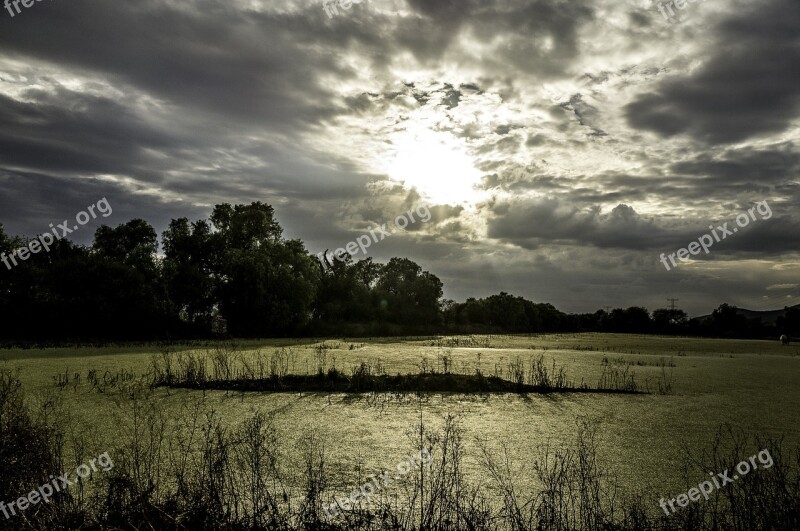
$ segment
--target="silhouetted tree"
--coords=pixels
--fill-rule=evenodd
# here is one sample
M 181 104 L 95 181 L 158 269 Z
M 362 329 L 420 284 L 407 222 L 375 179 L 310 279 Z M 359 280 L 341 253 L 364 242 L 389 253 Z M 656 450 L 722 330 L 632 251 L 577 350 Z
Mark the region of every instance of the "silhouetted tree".
M 172 221 L 162 235 L 162 239 L 165 256 L 163 263 L 163 274 L 170 300 L 181 318 L 196 326 L 196 330 L 201 333 L 210 331 L 213 308 L 216 302 L 214 268 L 220 256 L 219 240 L 213 238 L 209 223 L 205 220 L 199 220 L 191 224 L 185 217 Z
M 682 310 L 657 309 L 651 318 L 646 308 L 636 307 L 569 316 L 547 303 L 537 303 L 505 292 L 460 303 L 442 299 L 443 282 L 408 258 L 393 258 L 385 265 L 368 258 L 355 262 L 349 254 L 342 259 L 326 258 L 321 262 L 309 255 L 301 240 L 286 240 L 270 205 L 256 202 L 246 205 L 217 204 L 209 218 L 191 222 L 185 218 L 173 219 L 162 235 L 164 258 L 159 259 L 156 230 L 141 218 L 114 227 L 100 226 L 90 247 L 81 246 L 64 239 L 55 240 L 49 251 L 33 254 L 13 268 L 0 268 L 0 339 L 43 340 L 146 339 L 207 336 L 210 332 L 212 317 L 219 312 L 227 319 L 228 332 L 236 336 L 286 336 L 313 333 L 338 334 L 350 331 L 377 334 L 443 330 L 467 333 L 490 332 L 548 332 L 585 330 L 642 333 L 652 332 L 735 337 L 772 337 L 778 332 L 800 336 L 800 308 L 788 308 L 776 325 L 764 323 L 758 318 L 748 320 L 735 308 L 724 303 L 707 318 L 689 320 Z M 29 242 L 24 238 L 10 237 L 0 224 L 0 251 L 9 254 Z
M 793 337 L 800 336 L 800 307 L 797 306 L 793 307 L 786 307 L 784 315 L 779 317 L 777 322 L 777 326 L 780 333 Z
M 222 204 L 215 207 L 210 218 L 216 230 L 211 240 L 222 250 L 213 267 L 217 283 L 220 310 L 228 322 L 228 330 L 232 335 L 257 336 L 291 335 L 300 332 L 309 320 L 316 290 L 319 282 L 318 266 L 299 240 L 283 240 L 281 227 L 275 219 L 273 207 L 259 202 L 248 205 L 236 205 Z
M 94 307 L 93 317 L 89 322 L 96 327 L 98 337 L 128 338 L 155 335 L 162 330 L 169 330 L 172 319 L 157 255 L 157 233 L 145 220 L 135 219 L 116 227 L 102 226 L 96 230 L 93 245 L 87 261 L 85 272 L 76 272 L 75 276 L 83 282 L 87 289 L 85 297 L 90 306 L 84 306 L 84 311 L 89 312 Z
M 738 313 L 738 308 L 724 303 L 712 312 L 710 325 L 712 332 L 716 335 L 724 337 L 733 337 L 739 335 L 747 329 L 747 319 Z
M 352 322 L 360 322 L 364 323 L 372 321 L 376 318 L 374 300 L 372 289 L 378 277 L 380 270 L 380 265 L 372 263 L 372 259 L 365 259 L 354 263 L 350 255 L 345 255 L 343 260 L 332 259 L 327 256 L 323 257 L 324 262 L 319 263 L 321 273 L 319 286 L 314 307 L 314 318 L 319 322 L 333 323 Z
M 402 325 L 434 325 L 439 323 L 439 301 L 443 293 L 443 286 L 438 277 L 422 269 L 419 265 L 406 258 L 392 258 L 386 265 L 381 268 L 375 289 L 380 299 L 380 305 L 379 316 L 387 321 Z
M 609 317 L 609 331 L 632 333 L 645 333 L 650 331 L 651 323 L 649 313 L 646 308 L 638 307 L 630 307 L 626 309 L 617 308 L 612 311 Z
M 677 333 L 684 329 L 689 317 L 683 310 L 677 309 L 668 309 L 662 308 L 654 311 L 652 315 L 654 330 L 658 333 Z

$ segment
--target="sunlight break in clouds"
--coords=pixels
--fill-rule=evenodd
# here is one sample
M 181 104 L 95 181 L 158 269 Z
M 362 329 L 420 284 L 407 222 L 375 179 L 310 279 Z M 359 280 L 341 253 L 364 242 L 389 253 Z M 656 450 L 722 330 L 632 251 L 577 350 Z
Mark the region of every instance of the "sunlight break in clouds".
M 667 22 L 652 0 L 504 0 L 500 2 L 437 0 L 368 0 L 329 18 L 321 0 L 235 0 L 231 2 L 153 0 L 114 3 L 82 0 L 78 4 L 53 2 L 35 12 L 2 19 L 0 70 L 0 211 L 6 232 L 34 235 L 44 221 L 84 207 L 88 198 L 108 197 L 120 219 L 142 218 L 162 232 L 172 218 L 206 218 L 213 204 L 260 201 L 273 205 L 287 236 L 302 239 L 312 253 L 334 248 L 368 226 L 422 202 L 432 205 L 433 223 L 381 247 L 382 259 L 405 255 L 445 280 L 445 297 L 458 300 L 503 290 L 567 310 L 592 312 L 605 305 L 663 307 L 666 297 L 676 297 L 689 314 L 706 315 L 722 300 L 743 307 L 785 305 L 785 294 L 768 286 L 798 283 L 800 139 L 800 85 L 797 81 L 799 5 L 798 0 L 697 1 Z M 775 217 L 669 274 L 657 258 L 663 250 L 680 248 L 714 224 L 761 200 L 769 201 Z M 485 262 L 487 256 L 503 258 L 496 275 Z
M 462 140 L 456 139 L 446 133 L 436 133 L 423 127 L 405 131 L 397 134 L 392 138 L 393 152 L 385 163 L 384 171 L 394 180 L 401 183 L 408 188 L 414 188 L 427 200 L 440 204 L 462 204 L 472 206 L 480 200 L 483 194 L 474 187 L 480 180 L 481 173 L 475 168 L 472 158 L 467 154 L 467 147 Z

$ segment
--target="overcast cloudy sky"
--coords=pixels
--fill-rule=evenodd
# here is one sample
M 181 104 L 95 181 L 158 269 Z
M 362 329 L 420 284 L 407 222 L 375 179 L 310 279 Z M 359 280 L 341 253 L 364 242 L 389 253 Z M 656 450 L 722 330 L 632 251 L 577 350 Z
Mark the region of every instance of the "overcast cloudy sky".
M 692 315 L 707 313 L 723 301 L 757 310 L 799 303 L 800 197 L 800 3 L 796 0 L 702 0 L 661 11 L 649 0 L 366 0 L 329 17 L 321 0 L 115 0 L 50 0 L 2 10 L 0 20 L 0 219 L 9 233 L 34 235 L 107 196 L 115 214 L 102 221 L 115 225 L 140 216 L 162 231 L 172 217 L 205 218 L 215 203 L 272 203 L 288 237 L 301 237 L 312 253 L 334 248 L 420 204 L 435 206 L 433 220 L 371 246 L 369 254 L 379 260 L 406 255 L 444 280 L 447 297 L 459 300 L 504 290 L 569 311 L 593 311 L 605 305 L 663 307 L 670 296 Z M 675 251 L 761 201 L 768 201 L 773 217 L 758 220 L 669 272 L 658 255 Z M 88 244 L 97 221 L 73 239 Z

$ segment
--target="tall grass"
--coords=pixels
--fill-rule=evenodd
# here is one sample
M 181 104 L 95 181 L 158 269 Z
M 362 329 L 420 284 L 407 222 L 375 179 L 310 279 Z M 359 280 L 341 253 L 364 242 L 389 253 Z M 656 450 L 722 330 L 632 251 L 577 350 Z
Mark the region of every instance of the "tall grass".
M 632 363 L 624 361 L 622 358 L 609 360 L 606 356 L 602 359 L 603 366 L 603 370 L 598 383 L 598 388 L 609 388 L 635 392 L 639 390 L 635 378 L 635 371 L 632 370 Z
M 780 440 L 754 439 L 729 427 L 722 427 L 706 452 L 699 455 L 686 454 L 688 488 L 712 471 L 730 470 L 755 449 L 769 448 L 775 464 L 771 468 L 758 470 L 667 517 L 656 504 L 661 493 L 644 491 L 624 496 L 604 468 L 597 442 L 598 424 L 582 420 L 573 447 L 543 446 L 529 458 L 529 470 L 516 468 L 508 450 L 496 451 L 484 442 L 467 440 L 458 419 L 449 415 L 435 431 L 421 419 L 406 431 L 409 450 L 427 450 L 432 458 L 430 466 L 414 466 L 403 480 L 371 499 L 331 517 L 321 509 L 337 495 L 334 468 L 324 439 L 311 432 L 292 448 L 284 442 L 269 415 L 254 410 L 239 422 L 229 422 L 199 394 L 184 403 L 180 415 L 167 416 L 158 392 L 139 382 L 123 382 L 117 390 L 127 420 L 120 426 L 118 446 L 110 450 L 116 467 L 96 480 L 86 497 L 73 488 L 46 504 L 40 504 L 8 521 L 0 517 L 0 528 L 19 529 L 288 530 L 353 530 L 454 531 L 458 530 L 545 531 L 636 530 L 659 531 L 786 530 L 800 527 L 800 450 L 786 449 Z M 25 402 L 20 383 L 14 374 L 0 370 L 0 500 L 11 501 L 43 483 L 48 475 L 64 471 L 64 432 Z M 522 474 L 535 480 L 534 487 L 520 488 Z M 478 466 L 479 474 L 465 474 L 467 466 Z M 299 457 L 289 470 L 292 456 Z
M 383 362 L 379 359 L 367 360 L 351 365 L 349 375 L 337 366 L 336 356 L 328 352 L 335 347 L 319 345 L 314 350 L 312 367 L 303 374 L 291 374 L 288 369 L 295 366 L 295 355 L 291 350 L 277 349 L 268 357 L 260 351 L 246 355 L 234 348 L 218 348 L 207 353 L 183 352 L 173 353 L 165 351 L 152 359 L 152 386 L 210 389 L 277 391 L 284 389 L 296 391 L 375 392 L 389 391 L 416 392 L 576 392 L 599 391 L 635 393 L 640 391 L 630 364 L 616 360 L 610 362 L 604 357 L 604 370 L 596 388 L 590 388 L 584 381 L 577 385 L 567 377 L 566 367 L 557 365 L 555 360 L 548 366 L 543 353 L 524 360 L 518 356 L 505 364 L 495 363 L 493 376 L 484 376 L 481 364 L 481 354 L 477 353 L 474 368 L 463 362 L 457 369 L 449 348 L 438 349 L 435 366 L 424 357 L 419 364 L 419 374 L 388 376 Z
M 50 481 L 52 474 L 63 471 L 65 464 L 64 455 L 67 435 L 63 425 L 59 422 L 54 401 L 49 400 L 37 405 L 28 402 L 17 374 L 4 368 L 0 368 L 0 501 L 11 502 L 41 485 Z M 66 523 L 81 519 L 88 509 L 88 499 L 78 499 L 65 491 L 54 494 L 50 504 L 33 505 L 10 520 L 0 515 L 0 529 L 17 529 L 21 527 L 46 528 L 49 522 L 58 520 Z

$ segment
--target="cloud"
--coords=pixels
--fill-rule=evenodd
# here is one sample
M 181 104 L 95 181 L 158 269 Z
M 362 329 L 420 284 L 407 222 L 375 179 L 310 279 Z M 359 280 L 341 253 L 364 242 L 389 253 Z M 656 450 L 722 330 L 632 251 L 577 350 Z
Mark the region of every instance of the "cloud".
M 489 220 L 488 231 L 490 237 L 512 242 L 523 247 L 535 248 L 548 243 L 580 243 L 600 247 L 634 249 L 651 248 L 664 240 L 664 231 L 651 220 L 642 219 L 629 205 L 619 204 L 606 214 L 602 214 L 599 207 L 580 209 L 555 197 L 541 197 L 530 200 L 494 204 L 491 209 L 495 216 Z
M 481 296 L 503 289 L 572 310 L 595 309 L 604 304 L 662 304 L 662 289 L 707 312 L 730 292 L 759 301 L 768 285 L 791 284 L 796 273 L 800 195 L 798 143 L 798 7 L 791 0 L 695 4 L 690 16 L 669 25 L 649 2 L 601 0 L 369 0 L 328 18 L 318 0 L 276 3 L 259 0 L 140 0 L 115 4 L 96 0 L 42 3 L 17 18 L 0 17 L 0 220 L 12 234 L 32 234 L 106 196 L 114 207 L 113 223 L 141 216 L 162 231 L 171 217 L 203 218 L 217 202 L 271 202 L 288 236 L 302 238 L 314 253 L 352 240 L 352 234 L 424 203 L 431 205 L 432 220 L 371 249 L 377 260 L 406 255 L 442 277 L 449 297 Z M 717 245 L 711 254 L 665 275 L 657 254 L 674 251 L 761 200 L 768 200 L 775 214 Z M 466 164 L 455 168 L 443 163 L 423 179 L 442 179 L 441 196 L 435 202 L 407 183 L 396 160 L 400 144 L 416 157 L 436 165 L 435 146 Z M 471 165 L 479 199 L 463 205 L 452 198 Z
M 582 208 L 557 197 L 538 197 L 533 199 L 498 202 L 489 207 L 493 215 L 488 222 L 488 236 L 527 249 L 535 249 L 556 245 L 582 245 L 605 249 L 669 252 L 684 247 L 710 231 L 709 225 L 716 227 L 727 221 L 733 229 L 735 217 L 744 211 L 730 213 L 729 217 L 720 219 L 697 217 L 679 219 L 663 218 L 644 218 L 629 205 L 618 204 L 605 214 L 598 205 Z M 781 254 L 795 251 L 800 245 L 800 223 L 788 215 L 774 216 L 770 219 L 757 219 L 735 234 L 716 244 L 714 248 L 715 254 L 723 252 L 726 259 L 733 256 Z M 700 257 L 700 260 L 722 258 L 710 255 Z
M 795 0 L 769 0 L 746 6 L 721 21 L 716 29 L 716 41 L 708 58 L 693 72 L 687 75 L 677 75 L 661 83 L 653 93 L 641 95 L 625 108 L 629 125 L 637 128 L 652 131 L 664 137 L 687 135 L 695 140 L 713 144 L 733 143 L 786 130 L 800 111 L 800 75 L 796 66 L 800 63 L 800 34 L 796 31 L 800 23 L 800 8 Z

